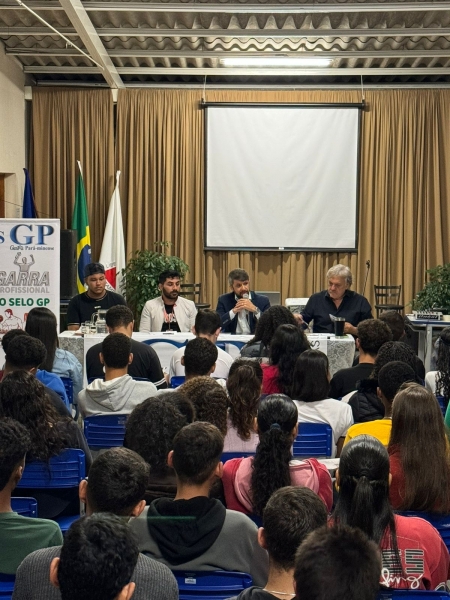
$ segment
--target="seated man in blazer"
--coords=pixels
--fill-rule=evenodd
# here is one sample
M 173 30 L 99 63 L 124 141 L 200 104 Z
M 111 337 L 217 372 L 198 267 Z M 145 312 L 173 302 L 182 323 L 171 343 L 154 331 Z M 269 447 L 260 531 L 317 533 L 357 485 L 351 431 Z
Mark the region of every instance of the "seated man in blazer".
M 228 279 L 232 292 L 220 296 L 218 302 L 216 310 L 220 315 L 222 324 L 222 332 L 226 332 L 240 334 L 254 334 L 257 321 L 262 313 L 270 307 L 269 299 L 265 296 L 250 291 L 249 286 L 249 275 L 244 269 L 234 269 L 229 274 Z

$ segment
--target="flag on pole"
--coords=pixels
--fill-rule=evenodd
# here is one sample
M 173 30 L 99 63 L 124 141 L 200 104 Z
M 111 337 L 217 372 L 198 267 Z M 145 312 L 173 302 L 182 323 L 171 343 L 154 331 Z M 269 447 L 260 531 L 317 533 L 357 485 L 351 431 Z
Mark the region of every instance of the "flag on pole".
M 25 184 L 23 200 L 22 218 L 36 218 L 38 217 L 34 202 L 33 194 L 32 189 L 31 182 L 29 176 L 28 170 L 24 168 L 25 178 Z
M 121 271 L 126 265 L 124 236 L 119 187 L 120 170 L 116 172 L 116 185 L 111 200 L 107 220 L 100 256 L 100 262 L 105 266 L 105 274 L 107 281 L 107 289 L 120 293 L 120 287 L 122 279 Z
M 85 290 L 84 281 L 84 267 L 91 262 L 90 230 L 89 230 L 87 206 L 86 197 L 82 174 L 81 164 L 78 160 L 79 173 L 77 177 L 75 196 L 75 203 L 72 221 L 72 229 L 77 230 L 77 286 L 80 294 Z

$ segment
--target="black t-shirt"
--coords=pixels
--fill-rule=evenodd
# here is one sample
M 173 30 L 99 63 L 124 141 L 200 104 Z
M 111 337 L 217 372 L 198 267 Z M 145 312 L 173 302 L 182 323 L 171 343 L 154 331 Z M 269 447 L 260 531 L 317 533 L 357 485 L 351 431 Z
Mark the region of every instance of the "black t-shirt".
M 341 398 L 352 391 L 356 391 L 357 387 L 356 384 L 360 381 L 369 378 L 373 370 L 374 366 L 372 363 L 359 363 L 357 366 L 340 370 L 331 378 L 329 396 L 336 399 Z
M 355 292 L 347 290 L 338 309 L 336 307 L 327 290 L 313 294 L 310 298 L 301 314 L 306 324 L 314 319 L 314 324 L 313 329 L 314 333 L 334 333 L 334 324 L 330 318 L 330 315 L 337 317 L 344 317 L 346 321 L 356 327 L 361 321 L 373 318 L 371 311 L 371 306 L 365 297 Z
M 165 322 L 163 324 L 161 330 L 162 332 L 167 331 L 171 331 L 180 332 L 180 329 L 178 324 L 176 320 L 175 314 L 173 311 L 173 305 L 170 305 L 164 304 L 165 312 L 169 315 L 173 313 L 172 319 L 169 323 Z
M 73 297 L 68 304 L 67 315 L 67 325 L 83 324 L 87 321 L 90 321 L 93 314 L 99 309 L 108 309 L 117 305 L 126 305 L 125 299 L 119 294 L 113 292 L 107 291 L 102 299 L 92 299 L 84 292 Z
M 153 348 L 146 344 L 132 339 L 131 342 L 131 352 L 133 355 L 133 361 L 128 367 L 128 374 L 133 377 L 146 378 L 153 382 L 158 389 L 163 389 L 167 388 L 167 384 L 163 374 L 160 362 L 157 354 Z M 87 378 L 104 378 L 103 366 L 100 362 L 99 355 L 103 344 L 99 343 L 89 349 L 86 354 L 86 368 Z

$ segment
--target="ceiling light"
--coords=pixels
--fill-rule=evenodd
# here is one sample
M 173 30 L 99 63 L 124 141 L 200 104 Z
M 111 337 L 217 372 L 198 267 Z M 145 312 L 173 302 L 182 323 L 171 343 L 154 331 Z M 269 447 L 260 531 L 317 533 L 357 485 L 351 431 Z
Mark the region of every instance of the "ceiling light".
M 330 66 L 333 60 L 332 58 L 306 57 L 271 56 L 248 56 L 231 57 L 220 59 L 220 63 L 224 66 L 229 67 L 268 67 L 301 68 L 306 67 L 317 68 Z

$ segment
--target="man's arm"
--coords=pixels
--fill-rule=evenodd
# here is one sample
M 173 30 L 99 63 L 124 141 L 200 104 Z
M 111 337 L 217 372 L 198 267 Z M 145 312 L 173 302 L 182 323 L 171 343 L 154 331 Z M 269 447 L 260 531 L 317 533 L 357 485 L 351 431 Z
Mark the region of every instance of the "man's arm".
M 151 332 L 151 316 L 150 311 L 148 307 L 148 301 L 144 306 L 141 315 L 139 329 L 140 332 Z
M 77 296 L 74 296 L 70 301 L 68 305 L 67 312 L 67 318 L 68 330 L 78 330 L 81 324 L 81 316 L 78 309 L 77 302 Z
M 148 357 L 147 378 L 155 385 L 158 390 L 167 389 L 168 386 L 162 370 L 159 358 L 155 350 L 149 346 L 145 346 L 148 350 Z
M 308 324 L 314 317 L 314 304 L 311 296 L 311 298 L 308 301 L 304 309 L 300 314 L 302 321 L 306 324 Z
M 230 312 L 230 308 L 227 308 L 224 301 L 224 296 L 220 296 L 218 300 L 218 305 L 217 303 L 216 311 L 219 315 L 221 319 L 222 325 L 222 332 L 225 332 L 229 326 L 231 322 Z

